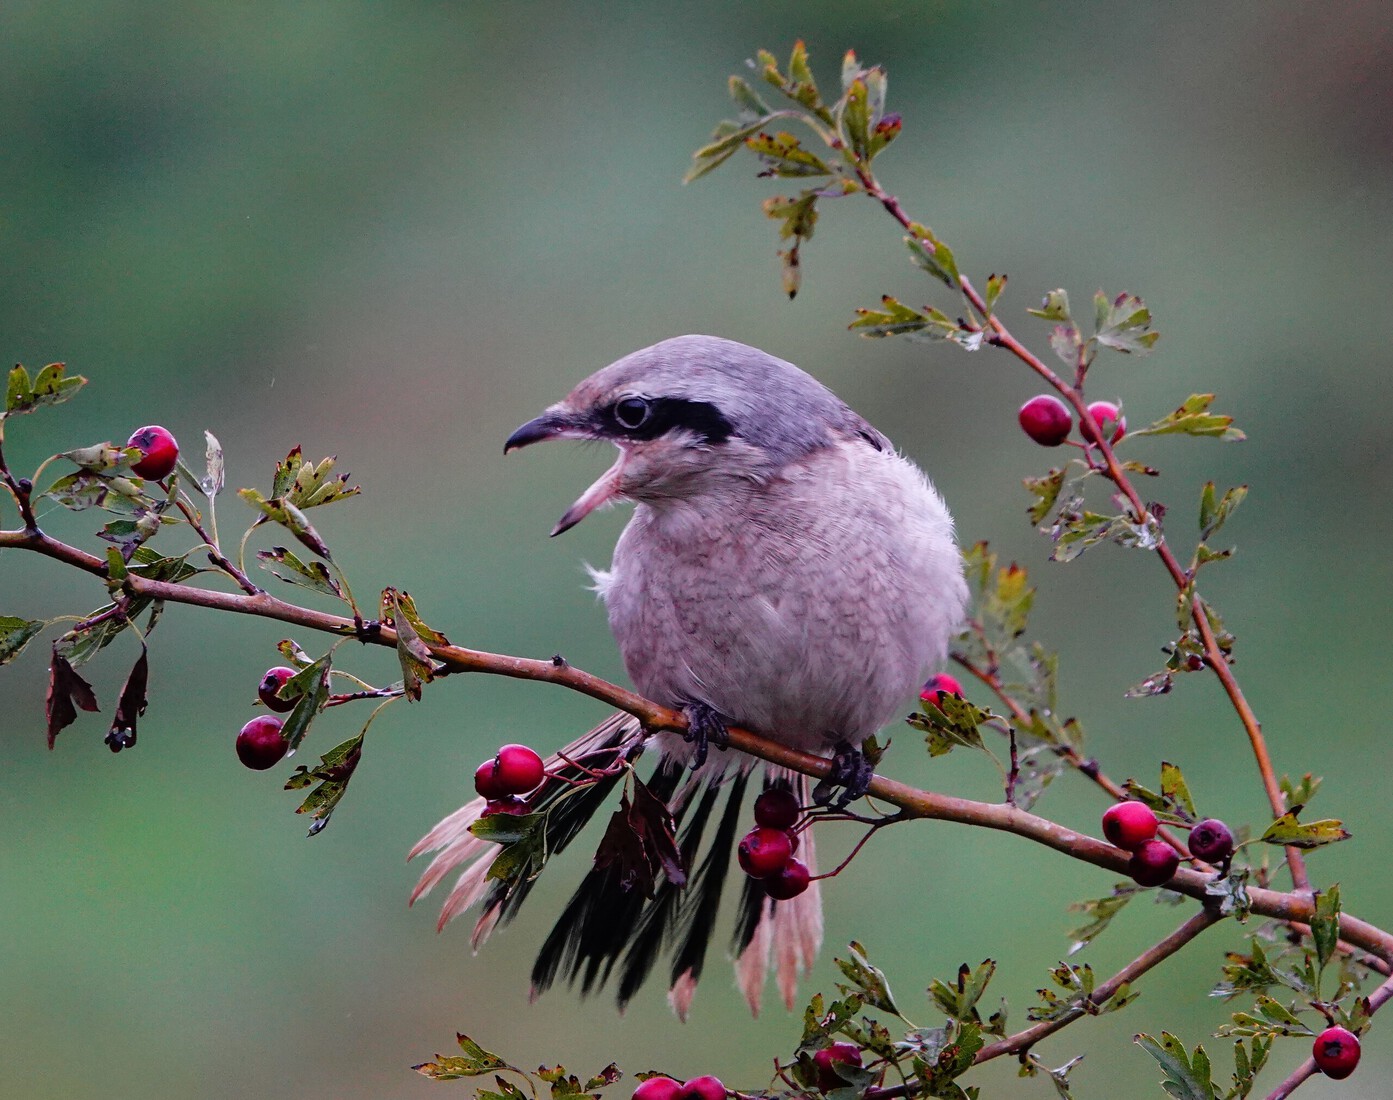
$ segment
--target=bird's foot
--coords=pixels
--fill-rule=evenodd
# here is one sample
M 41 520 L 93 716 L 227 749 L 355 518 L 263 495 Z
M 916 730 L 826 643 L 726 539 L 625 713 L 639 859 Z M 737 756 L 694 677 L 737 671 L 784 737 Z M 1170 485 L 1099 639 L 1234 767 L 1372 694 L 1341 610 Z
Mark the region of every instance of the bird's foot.
M 830 805 L 835 809 L 841 809 L 866 794 L 874 775 L 874 767 L 861 750 L 845 742 L 838 742 L 832 759 L 830 772 L 814 788 L 812 794 L 813 801 L 819 805 Z
M 723 750 L 730 745 L 726 717 L 707 704 L 694 701 L 684 705 L 682 711 L 688 722 L 688 729 L 683 735 L 685 741 L 694 746 L 691 763 L 693 771 L 705 764 L 711 744 Z

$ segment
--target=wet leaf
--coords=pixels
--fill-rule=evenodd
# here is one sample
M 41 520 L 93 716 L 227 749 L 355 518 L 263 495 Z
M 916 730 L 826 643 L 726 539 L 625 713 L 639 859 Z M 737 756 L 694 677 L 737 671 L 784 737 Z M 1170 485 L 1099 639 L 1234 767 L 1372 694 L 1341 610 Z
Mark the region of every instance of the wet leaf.
M 106 743 L 113 753 L 135 745 L 137 738 L 137 721 L 147 708 L 148 661 L 147 652 L 143 649 L 128 676 L 119 696 L 112 724 L 105 738 Z
M 0 666 L 9 663 L 19 655 L 31 640 L 43 630 L 46 624 L 44 621 L 30 620 L 12 616 L 0 616 Z

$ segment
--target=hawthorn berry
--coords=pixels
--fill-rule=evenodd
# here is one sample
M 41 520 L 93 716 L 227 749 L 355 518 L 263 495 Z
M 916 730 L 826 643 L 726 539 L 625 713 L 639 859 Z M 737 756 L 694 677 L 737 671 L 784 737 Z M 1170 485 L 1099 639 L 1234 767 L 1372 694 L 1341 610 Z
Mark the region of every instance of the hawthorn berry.
M 863 1064 L 861 1050 L 854 1044 L 847 1042 L 834 1042 L 829 1046 L 815 1052 L 812 1057 L 817 1071 L 816 1088 L 823 1093 L 845 1086 L 848 1082 L 837 1072 L 837 1065 L 846 1065 L 860 1068 Z
M 707 1075 L 685 1081 L 676 1095 L 676 1100 L 724 1100 L 726 1093 L 726 1088 L 718 1077 Z
M 801 894 L 807 889 L 811 879 L 810 871 L 802 861 L 796 858 L 790 858 L 777 873 L 762 880 L 766 893 L 776 900 L 788 900 Z
M 1323 1031 L 1314 1041 L 1312 1054 L 1317 1066 L 1326 1076 L 1336 1080 L 1342 1080 L 1350 1076 L 1357 1066 L 1361 1055 L 1360 1041 L 1355 1035 L 1344 1027 L 1332 1026 Z
M 296 674 L 296 670 L 281 665 L 267 670 L 260 682 L 257 690 L 258 696 L 262 703 L 272 711 L 283 713 L 293 710 L 300 696 L 289 699 L 280 698 L 277 694 L 281 687 Z
M 682 1088 L 680 1083 L 669 1077 L 655 1076 L 642 1081 L 633 1091 L 632 1100 L 673 1100 Z
M 1117 443 L 1126 432 L 1126 421 L 1116 404 L 1106 401 L 1098 401 L 1089 404 L 1088 410 L 1098 424 L 1103 435 L 1108 437 L 1109 443 Z M 1090 442 L 1097 443 L 1098 439 L 1085 422 L 1081 427 L 1081 433 Z
M 1194 857 L 1212 863 L 1227 860 L 1234 852 L 1234 836 L 1226 824 L 1218 819 L 1206 819 L 1193 826 L 1188 839 L 1188 847 Z
M 1068 437 L 1073 425 L 1072 414 L 1063 401 L 1052 395 L 1043 394 L 1032 398 L 1019 408 L 1018 419 L 1021 427 L 1032 440 L 1043 446 L 1058 446 Z
M 773 787 L 761 793 L 754 802 L 754 819 L 758 826 L 779 829 L 789 829 L 797 822 L 800 811 L 798 800 L 788 788 Z
M 284 757 L 289 748 L 289 744 L 282 735 L 283 720 L 272 715 L 259 715 L 246 723 L 238 733 L 235 744 L 237 755 L 245 766 L 254 770 L 265 770 L 271 768 Z
M 757 827 L 744 836 L 738 845 L 737 856 L 741 868 L 752 878 L 763 879 L 780 872 L 792 857 L 792 843 L 788 833 L 781 829 L 766 827 Z
M 1144 803 L 1136 801 L 1123 801 L 1110 806 L 1102 816 L 1102 829 L 1107 841 L 1127 851 L 1134 852 L 1155 837 L 1159 823 L 1155 813 Z
M 515 795 L 506 795 L 501 798 L 490 800 L 486 805 L 480 816 L 485 817 L 497 814 L 524 815 L 530 812 L 530 807 L 526 800 Z
M 1170 880 L 1178 868 L 1180 858 L 1178 853 L 1167 843 L 1157 840 L 1149 840 L 1134 851 L 1129 862 L 1128 872 L 1135 882 L 1144 887 L 1160 886 Z
M 929 702 L 941 708 L 942 697 L 946 694 L 962 696 L 963 692 L 960 682 L 954 677 L 946 673 L 939 673 L 929 679 L 921 688 L 920 697 L 922 701 Z
M 137 476 L 147 479 L 158 480 L 167 476 L 175 467 L 179 452 L 178 444 L 172 434 L 162 426 L 152 425 L 138 428 L 130 437 L 125 446 L 139 449 L 143 457 L 132 465 L 132 470 Z
M 541 757 L 529 747 L 517 744 L 509 744 L 501 747 L 493 758 L 484 762 L 476 769 L 474 777 L 477 792 L 487 799 L 498 799 L 508 795 L 522 795 L 530 792 L 540 785 L 545 775 L 544 765 Z

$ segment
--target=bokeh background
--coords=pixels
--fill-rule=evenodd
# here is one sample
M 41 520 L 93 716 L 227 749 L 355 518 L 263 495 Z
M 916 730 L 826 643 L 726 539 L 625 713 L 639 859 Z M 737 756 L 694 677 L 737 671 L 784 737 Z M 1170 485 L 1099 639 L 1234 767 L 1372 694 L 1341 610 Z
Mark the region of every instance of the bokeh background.
M 1109 773 L 1154 781 L 1161 758 L 1181 763 L 1205 812 L 1261 825 L 1265 811 L 1241 731 L 1208 678 L 1192 677 L 1168 698 L 1127 702 L 1122 691 L 1159 667 L 1174 595 L 1153 558 L 1102 547 L 1070 567 L 1053 566 L 1025 520 L 1021 481 L 1055 460 L 1018 433 L 1014 409 L 1039 386 L 1006 356 L 852 336 L 850 311 L 887 293 L 922 303 L 935 292 L 907 263 L 896 226 L 864 200 L 829 205 L 805 253 L 805 289 L 792 304 L 779 292 L 775 228 L 757 209 L 770 188 L 744 159 L 684 189 L 688 156 L 727 111 L 724 80 L 761 46 L 784 56 L 800 36 L 829 87 L 845 48 L 886 67 L 905 133 L 880 163 L 886 182 L 977 278 L 1008 271 L 1007 320 L 1042 349 L 1047 328 L 1022 313 L 1056 285 L 1084 304 L 1098 286 L 1143 294 L 1164 336 L 1153 357 L 1100 360 L 1092 393 L 1123 400 L 1134 423 L 1159 417 L 1193 391 L 1217 391 L 1250 442 L 1141 440 L 1134 453 L 1166 470 L 1150 494 L 1169 503 L 1172 537 L 1185 544 L 1205 479 L 1253 487 L 1227 532 L 1240 554 L 1205 580 L 1239 639 L 1239 669 L 1283 771 L 1327 777 L 1313 811 L 1344 818 L 1357 838 L 1312 860 L 1319 883 L 1342 882 L 1347 907 L 1387 926 L 1393 918 L 1385 736 L 1390 513 L 1388 267 L 1393 227 L 1393 21 L 1385 4 L 716 3 L 138 3 L 8 0 L 0 14 L 1 355 L 34 367 L 60 359 L 92 381 L 76 403 L 8 425 L 6 453 L 20 470 L 59 450 L 163 422 L 197 455 L 204 427 L 224 442 L 231 486 L 261 485 L 290 446 L 337 456 L 365 493 L 314 517 L 362 595 L 397 584 L 456 642 L 622 674 L 580 562 L 604 563 L 625 514 L 597 515 L 554 542 L 548 527 L 610 457 L 565 446 L 501 458 L 506 433 L 596 367 L 659 338 L 693 330 L 741 338 L 799 363 L 835 388 L 934 474 L 969 541 L 987 539 L 1040 583 L 1034 635 L 1061 651 L 1063 696 Z M 650 989 L 625 1014 L 561 988 L 529 1005 L 524 975 L 554 911 L 583 870 L 580 850 L 552 870 L 522 919 L 472 957 L 465 922 L 437 936 L 431 902 L 407 911 L 409 845 L 467 794 L 473 765 L 502 740 L 558 745 L 605 713 L 590 701 L 526 682 L 459 678 L 382 717 L 342 810 L 312 841 L 281 779 L 241 769 L 231 749 L 282 627 L 172 608 L 154 638 L 152 700 L 136 750 L 112 758 L 95 715 L 43 747 L 44 644 L 0 673 L 0 1095 L 31 1098 L 412 1097 L 473 1094 L 409 1072 L 463 1030 L 523 1065 L 660 1067 L 756 1087 L 796 1041 L 799 1020 L 775 1005 L 751 1025 L 718 958 L 684 1028 Z M 992 956 L 1016 1027 L 1067 942 L 1068 902 L 1107 893 L 1112 878 L 1006 838 L 929 824 L 884 834 L 828 891 L 828 945 L 810 987 L 830 989 L 836 948 L 855 935 L 888 970 L 911 1017 L 930 1023 L 923 986 Z M 1040 1052 L 1055 1065 L 1084 1051 L 1076 1095 L 1157 1095 L 1158 1069 L 1129 1037 L 1167 1027 L 1195 1044 L 1227 1015 L 1206 993 L 1239 930 L 1224 926 L 1162 967 L 1128 1011 L 1063 1033 Z M 40 618 L 92 609 L 101 588 L 49 562 L 0 554 L 0 612 Z M 905 780 L 990 798 L 995 775 L 979 758 L 929 763 L 906 732 L 886 766 Z M 1177 911 L 1138 902 L 1082 957 L 1107 974 L 1179 922 Z M 1393 1061 L 1380 1018 L 1355 1081 L 1307 1086 L 1312 1096 L 1384 1096 Z M 1094 788 L 1070 776 L 1047 792 L 1042 811 L 1091 831 L 1103 806 Z M 134 650 L 125 639 L 88 667 L 107 714 Z M 1051 1095 L 998 1064 L 976 1075 L 990 1095 Z M 326 715 L 307 746 L 322 750 L 354 732 L 359 715 Z M 343 652 L 349 667 L 381 682 L 394 677 L 390 652 Z M 48 518 L 89 545 L 98 516 Z M 1304 1052 L 1291 1042 L 1275 1055 L 1269 1088 Z M 225 533 L 249 516 L 230 493 L 220 512 Z

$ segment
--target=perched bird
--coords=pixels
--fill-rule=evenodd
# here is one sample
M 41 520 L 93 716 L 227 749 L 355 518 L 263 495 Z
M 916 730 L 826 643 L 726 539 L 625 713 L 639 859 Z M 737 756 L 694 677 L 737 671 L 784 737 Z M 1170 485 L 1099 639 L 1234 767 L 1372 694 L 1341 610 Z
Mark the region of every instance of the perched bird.
M 813 792 L 814 802 L 843 804 L 864 794 L 872 773 L 859 746 L 893 717 L 945 654 L 964 617 L 967 592 L 949 513 L 932 484 L 884 436 L 803 370 L 752 347 L 708 335 L 668 339 L 604 367 L 509 437 L 505 452 L 551 439 L 603 440 L 615 444 L 620 457 L 563 515 L 552 534 L 562 533 L 602 504 L 631 500 L 637 507 L 617 543 L 610 570 L 592 572 L 630 678 L 641 695 L 687 714 L 688 734 L 661 732 L 648 740 L 661 759 L 648 787 L 671 811 L 683 866 L 664 875 L 649 897 L 601 861 L 588 873 L 544 944 L 531 976 L 536 993 L 562 975 L 587 991 L 615 976 L 623 1006 L 665 951 L 671 953 L 670 1001 L 684 1017 L 700 974 L 739 826 L 739 808 L 755 761 L 722 747 L 725 727 L 733 724 L 803 751 L 831 757 L 834 773 Z M 776 903 L 753 878 L 745 881 L 732 944 L 740 984 L 755 1011 L 771 956 L 785 1001 L 791 1006 L 797 973 L 809 967 L 821 942 L 821 911 L 817 884 L 800 896 Z M 480 798 L 441 821 L 411 852 L 436 851 L 412 901 L 463 865 L 439 925 L 481 900 L 475 945 L 516 912 L 532 881 L 502 883 L 485 875 L 497 848 L 467 831 L 484 809 Z M 579 789 L 559 783 L 544 789 L 533 810 L 547 815 L 547 851 L 562 849 L 604 803 L 614 779 Z M 634 718 L 619 714 L 548 760 L 548 773 L 583 776 L 585 764 L 638 752 L 645 740 Z M 805 778 L 767 767 L 762 784 L 788 787 L 808 806 Z M 812 867 L 812 830 L 805 830 L 799 856 Z

